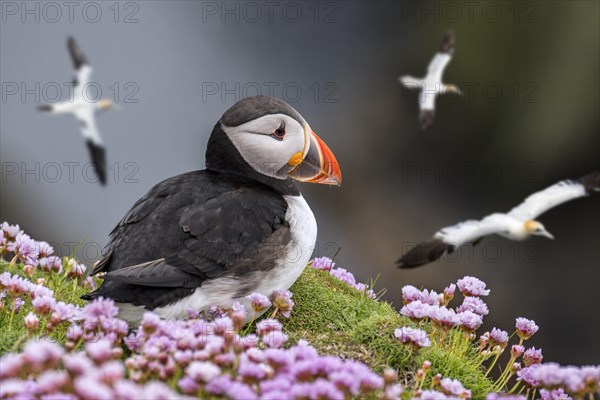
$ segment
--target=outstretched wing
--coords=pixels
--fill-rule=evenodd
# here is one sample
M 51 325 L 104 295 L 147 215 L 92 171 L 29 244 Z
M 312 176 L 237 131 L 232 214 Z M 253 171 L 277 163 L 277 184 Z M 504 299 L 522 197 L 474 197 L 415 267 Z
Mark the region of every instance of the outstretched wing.
M 441 82 L 442 75 L 445 68 L 451 59 L 451 55 L 442 53 L 437 53 L 433 58 L 430 63 L 428 67 L 426 80 L 429 81 Z
M 567 180 L 561 181 L 541 191 L 535 193 L 526 198 L 524 202 L 510 211 L 508 215 L 524 221 L 534 219 L 550 209 L 568 201 L 585 196 L 594 191 L 600 190 L 600 171 L 595 171 L 577 180 Z
M 82 52 L 76 42 L 74 38 L 70 36 L 67 41 L 68 49 L 76 71 L 76 76 L 73 82 L 74 85 L 81 85 L 82 87 L 89 83 L 92 71 L 92 69 L 87 59 Z M 80 91 L 76 91 L 76 94 L 81 94 Z
M 216 174 L 206 171 L 197 171 L 174 177 L 160 183 L 135 204 L 111 234 L 111 239 L 93 273 L 106 272 L 103 285 L 85 298 L 104 296 L 150 309 L 166 305 L 200 286 L 204 281 L 223 276 L 237 277 L 251 270 L 268 270 L 274 267 L 278 255 L 292 238 L 286 218 L 287 204 L 284 198 L 259 184 L 232 185 L 226 178 L 215 179 Z M 206 187 L 208 190 L 185 190 L 191 187 Z M 244 291 L 241 282 L 239 288 L 230 289 Z
M 398 78 L 399 82 L 408 89 L 411 90 L 420 90 L 422 89 L 423 79 L 414 77 L 409 75 L 405 75 Z
M 451 59 L 454 51 L 455 39 L 454 30 L 448 30 L 443 39 L 440 50 L 433 58 L 428 67 L 427 76 L 426 80 L 429 81 L 442 83 L 441 81 L 444 70 Z
M 502 222 L 497 215 L 492 215 L 480 220 L 470 220 L 462 222 L 452 226 L 445 227 L 438 231 L 434 236 L 434 238 L 442 240 L 448 244 L 458 247 L 464 244 L 476 241 L 488 235 L 500 232 L 504 229 Z
M 494 214 L 480 221 L 472 220 L 462 222 L 453 226 L 446 227 L 437 232 L 432 239 L 418 244 L 397 261 L 398 268 L 412 268 L 420 266 L 436 260 L 449 253 L 460 246 L 466 243 L 479 241 L 484 236 L 502 231 L 502 225 Z

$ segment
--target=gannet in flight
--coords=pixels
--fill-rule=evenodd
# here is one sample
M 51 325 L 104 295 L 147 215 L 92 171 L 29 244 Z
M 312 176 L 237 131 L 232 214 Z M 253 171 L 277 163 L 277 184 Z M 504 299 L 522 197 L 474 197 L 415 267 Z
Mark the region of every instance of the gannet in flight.
M 600 191 L 600 170 L 584 176 L 578 180 L 564 180 L 531 195 L 522 203 L 505 214 L 499 213 L 492 214 L 479 221 L 471 220 L 452 226 L 446 227 L 437 232 L 432 239 L 417 245 L 397 261 L 398 267 L 403 268 L 414 268 L 436 260 L 467 243 L 477 244 L 484 236 L 495 234 L 517 241 L 525 240 L 533 235 L 542 236 L 553 239 L 553 237 L 540 222 L 536 221 L 535 218 L 554 207 L 571 200 L 589 195 L 592 191 Z
M 95 118 L 95 112 L 107 109 L 115 105 L 110 99 L 102 99 L 98 101 L 92 101 L 86 97 L 84 91 L 89 83 L 92 72 L 92 68 L 75 41 L 73 37 L 69 37 L 67 43 L 70 55 L 73 61 L 76 74 L 73 84 L 74 86 L 73 98 L 59 103 L 49 104 L 40 106 L 39 110 L 49 112 L 55 114 L 65 114 L 69 113 L 74 115 L 80 123 L 81 132 L 85 140 L 90 153 L 92 163 L 101 184 L 106 184 L 106 168 L 105 147 L 96 125 Z
M 434 56 L 429 65 L 425 78 L 417 78 L 407 75 L 400 77 L 399 80 L 403 85 L 410 89 L 420 89 L 420 94 L 419 98 L 420 108 L 419 121 L 423 130 L 430 126 L 433 121 L 435 106 L 435 101 L 437 94 L 452 93 L 463 95 L 460 90 L 455 84 L 444 84 L 442 81 L 442 76 L 445 68 L 450 61 L 454 52 L 455 40 L 454 30 L 448 30 L 443 39 L 440 51 Z

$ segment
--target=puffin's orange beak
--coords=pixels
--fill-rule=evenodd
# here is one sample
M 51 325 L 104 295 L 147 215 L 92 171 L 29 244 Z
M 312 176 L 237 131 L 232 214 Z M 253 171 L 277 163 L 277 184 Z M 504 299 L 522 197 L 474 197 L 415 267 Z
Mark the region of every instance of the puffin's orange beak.
M 298 157 L 294 160 L 290 159 L 290 165 L 295 164 L 295 168 L 289 173 L 290 177 L 299 181 L 305 182 L 325 184 L 340 186 L 342 181 L 341 171 L 338 163 L 334 155 L 328 147 L 307 125 L 305 128 L 305 141 L 306 143 L 302 158 Z

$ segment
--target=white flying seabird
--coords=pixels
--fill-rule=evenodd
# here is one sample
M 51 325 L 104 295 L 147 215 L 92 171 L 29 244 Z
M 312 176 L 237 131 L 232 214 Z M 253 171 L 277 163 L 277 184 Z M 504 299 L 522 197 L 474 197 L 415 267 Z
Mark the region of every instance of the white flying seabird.
M 69 37 L 67 44 L 76 72 L 76 76 L 74 82 L 74 93 L 73 98 L 59 103 L 43 105 L 39 107 L 39 110 L 49 112 L 55 114 L 65 114 L 69 113 L 74 115 L 80 123 L 81 131 L 88 147 L 94 168 L 101 184 L 106 184 L 106 168 L 105 147 L 96 125 L 95 118 L 95 112 L 107 109 L 115 105 L 110 99 L 103 99 L 93 102 L 85 97 L 84 90 L 90 81 L 92 69 L 87 60 L 72 37 Z
M 419 98 L 420 108 L 419 121 L 423 130 L 430 126 L 433 121 L 435 106 L 435 101 L 437 94 L 452 93 L 463 95 L 460 90 L 455 84 L 445 84 L 441 81 L 444 70 L 451 59 L 454 51 L 455 37 L 453 30 L 448 30 L 443 39 L 440 50 L 433 58 L 428 67 L 427 73 L 424 78 L 416 78 L 408 75 L 400 77 L 399 80 L 403 85 L 410 89 L 420 89 L 420 94 Z
M 452 226 L 446 227 L 437 232 L 431 240 L 418 244 L 396 262 L 399 268 L 414 268 L 436 260 L 466 243 L 471 243 L 475 244 L 485 236 L 495 234 L 517 241 L 525 240 L 533 235 L 542 236 L 553 239 L 553 237 L 540 222 L 536 221 L 535 218 L 552 208 L 568 201 L 585 196 L 595 191 L 600 191 L 600 171 L 595 171 L 575 181 L 571 180 L 564 180 L 553 185 L 528 197 L 525 201 L 505 214 L 499 213 L 492 214 L 480 220 L 471 220 Z

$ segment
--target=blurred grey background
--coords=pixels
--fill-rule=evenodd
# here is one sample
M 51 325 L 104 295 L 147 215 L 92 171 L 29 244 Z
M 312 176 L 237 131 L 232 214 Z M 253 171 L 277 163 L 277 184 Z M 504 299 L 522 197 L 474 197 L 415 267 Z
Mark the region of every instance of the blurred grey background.
M 362 281 L 379 276 L 376 289 L 388 288 L 384 298 L 400 306 L 400 288 L 406 284 L 438 290 L 466 275 L 478 276 L 492 289 L 487 301 L 491 309 L 485 327 L 499 326 L 512 332 L 516 316 L 532 318 L 542 327 L 530 344 L 543 347 L 544 359 L 569 364 L 600 363 L 600 197 L 586 198 L 558 207 L 540 218 L 557 240 L 537 238 L 520 244 L 492 237 L 452 258 L 412 271 L 397 270 L 393 262 L 411 245 L 429 237 L 441 227 L 496 211 L 507 211 L 531 193 L 565 178 L 575 178 L 600 167 L 599 80 L 599 3 L 587 1 L 365 2 L 233 2 L 156 1 L 110 2 L 2 2 L 0 75 L 2 94 L 0 117 L 2 180 L 0 219 L 19 224 L 36 239 L 51 241 L 65 255 L 81 242 L 77 256 L 88 264 L 96 259 L 112 228 L 136 200 L 159 180 L 203 166 L 205 146 L 212 128 L 223 112 L 239 98 L 259 92 L 290 101 L 334 151 L 343 170 L 343 187 L 300 186 L 320 224 L 316 256 L 331 256 L 340 248 L 337 264 L 350 270 Z M 52 117 L 35 111 L 39 104 L 67 97 L 73 67 L 65 46 L 67 35 L 75 36 L 94 68 L 93 82 L 121 107 L 101 114 L 97 121 L 108 147 L 109 186 L 96 184 L 75 119 L 67 116 Z M 419 130 L 417 96 L 405 92 L 396 79 L 402 74 L 422 75 L 448 27 L 456 30 L 456 53 L 443 78 L 459 85 L 467 95 L 439 99 L 434 125 L 426 133 Z

